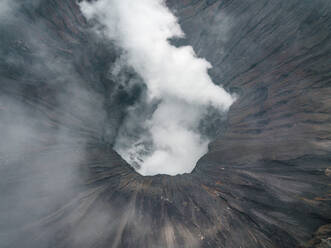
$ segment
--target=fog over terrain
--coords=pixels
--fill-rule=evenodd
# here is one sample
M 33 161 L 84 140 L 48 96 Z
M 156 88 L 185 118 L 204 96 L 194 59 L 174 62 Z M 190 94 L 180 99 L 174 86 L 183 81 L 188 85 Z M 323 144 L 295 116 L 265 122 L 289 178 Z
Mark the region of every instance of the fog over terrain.
M 104 121 L 105 113 L 102 108 L 103 97 L 97 93 L 93 92 L 81 75 L 77 73 L 72 62 L 68 57 L 59 55 L 58 47 L 65 47 L 61 42 L 52 36 L 52 32 L 46 27 L 46 22 L 42 20 L 35 20 L 33 16 L 40 0 L 26 2 L 20 1 L 0 1 L 0 8 L 0 119 L 0 174 L 2 178 L 0 185 L 1 196 L 0 207 L 0 247 L 31 247 L 25 244 L 19 246 L 9 245 L 13 237 L 20 237 L 20 231 L 24 230 L 25 224 L 59 207 L 63 201 L 67 201 L 79 187 L 72 186 L 81 182 L 80 164 L 86 159 L 85 150 L 88 140 L 94 140 L 102 131 L 100 124 Z
M 191 172 L 199 158 L 207 152 L 210 137 L 204 131 L 205 127 L 202 121 L 209 115 L 223 116 L 235 99 L 220 86 L 215 85 L 208 74 L 211 64 L 203 58 L 198 58 L 191 46 L 178 46 L 172 45 L 170 40 L 184 38 L 184 34 L 176 18 L 162 0 L 144 0 L 140 1 L 126 0 L 101 0 L 93 2 L 84 1 L 80 3 L 81 10 L 87 19 L 97 21 L 93 28 L 99 35 L 107 38 L 123 50 L 122 55 L 117 64 L 109 72 L 116 77 L 124 67 L 131 67 L 143 80 L 147 88 L 145 97 L 129 108 L 127 115 L 115 141 L 115 150 L 143 175 L 167 174 L 173 175 Z M 125 88 L 137 82 L 128 80 L 124 86 Z

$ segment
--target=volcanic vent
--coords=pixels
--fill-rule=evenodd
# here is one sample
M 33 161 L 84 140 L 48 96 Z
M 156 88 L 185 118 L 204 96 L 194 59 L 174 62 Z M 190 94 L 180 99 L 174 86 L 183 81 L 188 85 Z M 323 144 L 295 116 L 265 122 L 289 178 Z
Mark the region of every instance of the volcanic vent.
M 167 174 L 174 175 L 192 171 L 198 159 L 207 152 L 209 139 L 200 129 L 208 129 L 216 123 L 208 123 L 207 127 L 201 126 L 206 125 L 206 121 L 202 122 L 212 110 L 220 116 L 227 110 L 234 100 L 221 86 L 216 86 L 212 81 L 207 72 L 212 66 L 205 60 L 197 57 L 191 46 L 175 46 L 170 44 L 169 38 L 183 38 L 184 34 L 179 25 L 176 18 L 162 1 L 147 0 L 141 2 L 100 0 L 95 2 L 81 2 L 80 7 L 87 19 L 96 21 L 98 30 L 102 35 L 120 46 L 123 50 L 121 57 L 112 67 L 111 74 L 117 82 L 122 81 L 123 87 L 133 87 L 134 84 L 138 84 L 137 80 L 128 79 L 123 70 L 130 67 L 139 74 L 146 87 L 145 97 L 130 107 L 117 136 L 114 148 L 124 158 L 140 173 L 144 175 Z M 134 19 L 130 14 L 134 12 Z
M 330 238 L 330 138 L 330 103 L 331 6 L 327 0 L 306 1 L 298 0 L 279 1 L 203 0 L 186 1 L 116 0 L 83 1 L 37 0 L 32 1 L 4 0 L 0 4 L 0 195 L 0 247 L 48 248 L 53 247 L 73 248 L 140 247 L 222 247 L 226 248 L 251 247 L 328 247 Z M 187 152 L 191 145 L 202 143 L 206 149 L 205 140 L 213 140 L 191 173 L 177 176 L 159 175 L 143 177 L 115 152 L 135 144 L 138 152 L 142 143 L 142 155 L 145 160 L 164 148 Z M 175 174 L 179 171 L 156 171 L 152 169 L 144 174 L 168 173 Z M 168 140 L 178 139 L 191 141 L 168 145 Z M 228 92 L 235 92 L 240 96 L 235 102 Z M 192 171 L 193 163 L 179 173 Z M 171 129 L 162 130 L 165 121 Z M 163 168 L 169 168 L 176 163 L 168 163 Z

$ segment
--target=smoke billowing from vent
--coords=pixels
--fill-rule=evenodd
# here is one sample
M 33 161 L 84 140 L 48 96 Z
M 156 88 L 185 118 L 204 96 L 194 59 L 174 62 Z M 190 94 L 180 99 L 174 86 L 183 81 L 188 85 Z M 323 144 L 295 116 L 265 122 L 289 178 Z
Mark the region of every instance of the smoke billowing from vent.
M 201 131 L 201 122 L 211 108 L 220 112 L 226 112 L 235 99 L 221 87 L 214 84 L 208 74 L 208 70 L 212 66 L 204 59 L 198 58 L 191 46 L 174 47 L 168 40 L 174 38 L 183 38 L 184 34 L 180 27 L 176 18 L 170 11 L 162 0 L 100 0 L 93 2 L 80 2 L 82 13 L 89 19 L 95 20 L 101 25 L 99 31 L 118 46 L 124 50 L 122 57 L 118 63 L 133 68 L 143 80 L 147 87 L 146 98 L 134 104 L 129 110 L 115 143 L 115 149 L 143 175 L 168 174 L 172 175 L 191 172 L 199 158 L 206 153 L 209 140 Z M 118 70 L 112 70 L 113 74 L 118 74 Z

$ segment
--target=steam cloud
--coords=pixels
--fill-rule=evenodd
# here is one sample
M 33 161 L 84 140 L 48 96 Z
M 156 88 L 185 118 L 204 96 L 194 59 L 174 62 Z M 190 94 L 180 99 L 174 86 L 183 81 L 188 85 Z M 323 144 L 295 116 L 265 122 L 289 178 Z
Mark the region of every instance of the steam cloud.
M 221 87 L 214 84 L 208 74 L 211 64 L 204 59 L 198 58 L 191 46 L 175 47 L 168 40 L 176 38 L 183 38 L 184 34 L 176 18 L 162 0 L 101 0 L 91 2 L 84 1 L 80 3 L 81 10 L 87 19 L 96 20 L 100 25 L 98 31 L 111 40 L 124 51 L 119 63 L 121 67 L 124 62 L 135 70 L 143 80 L 147 87 L 146 99 L 137 103 L 129 109 L 127 116 L 118 134 L 114 147 L 121 155 L 143 175 L 167 174 L 173 175 L 191 172 L 199 158 L 207 152 L 209 140 L 200 130 L 201 122 L 206 116 L 210 107 L 220 112 L 226 112 L 235 99 Z M 118 74 L 118 70 L 112 70 L 113 74 Z M 145 106 L 155 106 L 150 109 Z
M 19 237 L 25 226 L 54 211 L 84 188 L 76 186 L 82 182 L 80 170 L 82 162 L 86 161 L 85 151 L 87 143 L 93 138 L 97 139 L 102 133 L 100 123 L 104 122 L 105 116 L 103 109 L 103 98 L 88 87 L 86 81 L 75 69 L 73 61 L 59 53 L 54 47 L 65 47 L 61 40 L 56 39 L 50 30 L 46 28 L 46 22 L 35 14 L 40 0 L 32 0 L 27 3 L 13 0 L 9 1 L 5 0 L 0 2 L 0 104 L 0 174 L 1 178 L 0 187 L 0 247 L 32 247 L 25 243 L 24 237 Z M 35 20 L 31 21 L 25 13 L 34 14 Z M 16 238 L 20 245 L 11 245 Z M 40 233 L 39 228 L 35 226 L 35 233 Z
M 0 19 L 3 15 L 4 17 L 4 14 L 11 10 L 10 1 L 6 0 L 2 0 L 4 1 L 0 2 Z

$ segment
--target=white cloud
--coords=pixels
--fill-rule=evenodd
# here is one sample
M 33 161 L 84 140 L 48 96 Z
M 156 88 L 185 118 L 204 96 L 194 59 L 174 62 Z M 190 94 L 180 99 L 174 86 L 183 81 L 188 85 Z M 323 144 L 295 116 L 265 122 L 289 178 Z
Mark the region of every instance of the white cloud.
M 189 172 L 193 169 L 197 161 L 207 150 L 208 141 L 198 131 L 198 126 L 205 113 L 207 107 L 211 105 L 221 111 L 226 111 L 235 99 L 221 87 L 213 83 L 207 72 L 212 66 L 204 59 L 198 58 L 191 46 L 177 47 L 171 45 L 168 39 L 185 36 L 175 17 L 161 0 L 101 0 L 90 3 L 85 1 L 79 4 L 83 13 L 88 19 L 95 19 L 102 25 L 102 33 L 125 51 L 128 65 L 134 68 L 147 85 L 149 102 L 156 98 L 160 100 L 158 107 L 149 119 L 143 123 L 144 128 L 148 130 L 135 139 L 137 146 L 133 145 L 134 141 L 126 135 L 126 131 L 120 132 L 115 148 L 128 162 L 139 161 L 141 167 L 139 172 L 145 175 L 161 174 L 174 174 Z M 152 142 L 154 148 L 148 149 L 145 143 L 147 133 Z M 135 113 L 129 113 L 126 122 L 134 122 Z

